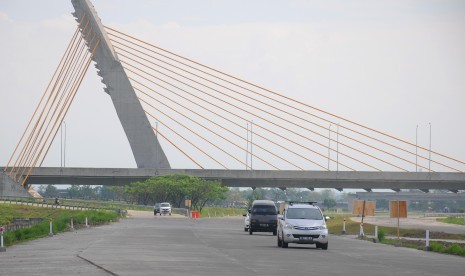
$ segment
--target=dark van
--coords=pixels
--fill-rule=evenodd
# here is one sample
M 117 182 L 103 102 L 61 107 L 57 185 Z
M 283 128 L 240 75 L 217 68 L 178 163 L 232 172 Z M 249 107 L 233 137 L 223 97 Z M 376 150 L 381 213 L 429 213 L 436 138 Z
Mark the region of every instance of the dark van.
M 252 205 L 251 209 L 249 209 L 250 224 L 249 231 L 250 236 L 255 232 L 272 232 L 275 236 L 277 233 L 277 210 L 274 202 L 269 200 L 255 200 Z

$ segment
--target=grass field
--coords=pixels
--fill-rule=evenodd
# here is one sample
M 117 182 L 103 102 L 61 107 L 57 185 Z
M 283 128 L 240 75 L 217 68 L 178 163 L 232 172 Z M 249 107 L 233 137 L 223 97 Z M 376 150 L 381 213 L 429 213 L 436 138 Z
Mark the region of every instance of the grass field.
M 120 218 L 116 212 L 110 211 L 92 210 L 78 211 L 53 208 L 45 208 L 32 206 L 22 205 L 0 204 L 0 225 L 6 226 L 11 224 L 14 218 L 43 218 L 42 222 L 31 227 L 10 231 L 4 233 L 4 241 L 7 246 L 20 242 L 47 236 L 50 231 L 50 220 L 52 221 L 53 225 L 52 229 L 53 233 L 68 231 L 70 228 L 71 218 L 73 218 L 74 227 L 77 228 L 84 227 L 86 218 L 87 217 L 89 225 L 97 225 L 107 223 L 111 221 L 116 221 Z
M 463 217 L 457 217 L 455 218 L 441 218 L 437 219 L 437 221 L 451 224 L 464 225 L 465 225 L 465 218 Z
M 405 229 L 399 229 L 400 239 L 394 238 L 386 238 L 386 236 L 397 236 L 397 227 L 382 227 L 378 226 L 378 233 L 382 244 L 392 245 L 413 248 L 421 250 L 425 250 L 425 241 L 423 240 L 425 236 L 425 230 Z M 430 242 L 430 249 L 435 252 L 447 254 L 451 254 L 461 256 L 465 256 L 465 244 L 454 243 L 453 240 L 465 240 L 465 235 L 442 233 L 444 232 L 430 232 L 430 239 L 440 239 L 443 241 L 435 241 Z M 342 215 L 329 215 L 333 218 L 326 222 L 330 233 L 334 235 L 342 235 L 343 219 Z M 353 221 L 348 217 L 346 217 L 346 234 L 351 235 L 358 235 L 360 231 L 360 223 Z M 366 236 L 374 236 L 375 226 L 370 224 L 364 223 L 364 232 Z M 366 238 L 366 240 L 372 240 L 367 238 Z M 452 240 L 449 242 L 446 240 Z

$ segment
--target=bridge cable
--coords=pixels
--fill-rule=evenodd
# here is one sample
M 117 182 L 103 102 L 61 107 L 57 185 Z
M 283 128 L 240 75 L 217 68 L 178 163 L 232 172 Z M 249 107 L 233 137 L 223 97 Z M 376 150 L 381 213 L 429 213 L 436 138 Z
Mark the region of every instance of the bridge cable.
M 104 25 L 105 28 L 115 32 L 126 36 L 138 41 L 146 44 L 163 51 L 208 69 L 239 81 L 260 89 L 279 97 L 283 98 L 310 108 L 350 123 L 369 130 L 382 135 L 386 136 L 390 138 L 407 144 L 411 146 L 417 147 L 421 149 L 429 152 L 430 150 L 426 148 L 416 145 L 412 143 L 388 134 L 371 128 L 331 113 L 299 101 L 283 95 L 273 91 L 260 86 L 241 79 L 200 63 L 167 50 L 157 46 L 149 43 L 137 38 L 114 29 Z M 440 153 L 439 152 L 431 151 L 433 153 L 448 159 L 453 160 L 459 163 L 465 164 L 465 162 Z M 342 125 L 340 126 L 349 130 L 354 131 Z M 365 136 L 371 138 L 373 137 L 367 136 Z M 303 111 L 301 112 L 308 113 Z
M 160 110 L 143 99 L 140 98 L 138 99 L 149 105 L 160 113 L 164 115 L 182 126 L 199 137 L 206 141 L 210 144 L 226 154 L 240 163 L 246 166 L 246 164 L 231 154 L 202 136 L 170 116 L 164 112 Z M 243 150 L 240 146 L 216 132 L 205 126 L 193 119 L 178 111 L 165 103 L 162 103 L 166 106 L 177 113 L 193 122 L 209 131 L 219 137 L 220 137 L 231 144 Z M 154 98 L 149 95 L 138 88 L 133 86 L 133 88 L 147 96 L 155 100 Z M 277 170 L 279 170 L 279 168 L 269 163 L 256 155 L 257 158 L 273 167 Z M 227 167 L 223 166 L 225 169 L 229 169 Z M 200 116 L 197 112 L 196 114 Z M 222 165 L 221 163 L 218 164 Z M 154 92 L 157 93 L 159 92 Z
M 92 58 L 95 51 L 100 43 L 100 39 L 99 39 L 94 48 L 91 54 L 88 58 L 87 62 L 82 69 L 79 77 L 76 81 L 72 92 L 72 96 L 68 99 L 68 102 L 64 110 L 63 107 L 60 113 L 64 113 L 60 120 L 57 118 L 54 125 L 55 131 L 53 138 L 50 142 L 49 147 L 48 147 L 46 152 L 48 153 L 48 151 L 53 140 L 58 132 L 59 128 L 55 128 L 55 124 L 56 125 L 58 121 L 62 122 L 63 119 L 66 115 L 69 110 L 69 108 L 75 97 L 77 91 L 88 69 L 91 62 L 92 62 Z M 41 150 L 39 154 L 34 162 L 33 166 L 30 167 L 28 172 L 26 176 L 21 185 L 24 186 L 25 183 L 33 168 L 36 164 L 43 150 L 45 145 L 44 145 Z M 52 135 L 51 134 L 50 132 L 48 136 Z
M 412 145 L 418 146 L 403 140 L 379 131 L 370 128 L 346 119 L 333 114 L 311 106 L 288 97 L 284 96 L 272 91 L 237 78 L 217 70 L 181 56 L 136 38 L 113 29 L 106 26 L 106 28 L 116 32 L 127 36 L 135 40 L 139 41 L 166 52 L 189 61 L 207 68 L 214 71 L 256 87 L 278 96 L 301 104 L 324 113 L 335 117 L 364 128 L 389 137 L 396 140 Z M 341 127 L 349 130 L 363 136 L 370 138 L 387 145 L 401 150 L 410 154 L 415 154 L 412 152 L 386 142 L 366 134 L 357 131 L 342 125 L 340 125 Z M 461 163 L 463 162 L 442 154 L 436 152 L 430 151 L 439 155 L 454 161 Z M 289 105 L 285 103 L 281 102 L 283 104 L 288 106 L 292 108 L 313 116 L 317 116 L 310 113 Z M 211 74 L 191 66 L 184 63 L 180 63 L 190 67 L 212 76 Z M 335 123 L 331 121 L 321 117 L 317 118 L 330 122 Z M 429 150 L 423 147 L 419 146 L 418 148 L 429 151 Z M 239 86 L 238 85 L 223 79 L 221 79 L 234 85 Z M 270 99 L 269 97 L 259 93 L 262 96 Z M 426 157 L 416 155 L 421 158 L 426 159 Z M 244 87 L 241 87 L 250 91 L 251 90 Z M 454 168 L 448 167 L 455 170 L 458 170 Z M 109 33 L 111 35 L 116 36 L 116 35 Z M 220 77 L 214 76 L 218 79 Z M 166 57 L 172 60 L 172 58 Z M 431 160 L 436 163 L 438 162 Z M 144 47 L 142 46 L 138 45 L 140 47 Z M 255 93 L 257 92 L 251 91 Z
M 329 138 L 328 137 L 316 132 L 301 125 L 295 123 L 276 115 L 255 106 L 253 106 L 257 109 L 289 123 L 297 126 L 312 133 L 313 133 L 325 138 Z M 192 79 L 182 75 L 164 67 L 149 61 L 136 55 L 136 56 L 140 58 L 164 69 L 174 74 L 178 75 L 191 81 L 198 84 L 210 89 L 223 95 L 225 95 L 224 93 L 218 90 L 211 87 L 207 86 Z M 342 145 L 355 151 L 357 151 L 370 157 L 378 160 L 397 168 L 402 170 L 407 171 L 407 170 L 403 168 L 384 160 L 379 158 L 360 150 L 356 149 L 353 147 L 343 143 L 339 143 Z M 129 59 L 133 61 L 149 68 L 157 72 L 184 84 L 188 85 L 183 82 L 175 78 L 162 73 L 159 71 L 149 67 L 123 54 L 119 53 L 119 55 Z M 227 95 L 240 102 L 250 106 L 247 102 L 241 101 L 234 97 Z M 319 143 L 319 145 L 329 149 L 328 146 Z M 244 96 L 253 99 L 251 97 L 238 93 Z M 259 101 L 261 104 L 266 104 L 260 101 Z M 292 116 L 293 114 L 288 113 Z M 310 140 L 314 142 L 313 140 L 309 139 Z
M 53 79 L 55 78 L 57 71 L 58 73 L 58 67 L 59 69 L 61 64 L 62 64 L 67 52 L 71 46 L 72 42 L 77 35 L 79 31 L 79 28 L 76 28 L 76 30 L 66 49 L 64 54 L 63 54 L 59 64 L 55 71 L 44 92 L 30 119 L 21 137 L 16 146 L 7 163 L 3 171 L 5 173 L 17 151 L 24 137 L 27 132 L 27 129 L 29 129 L 30 125 L 38 110 L 45 97 Z M 81 23 L 85 16 L 84 15 L 80 22 Z
M 180 103 L 147 86 L 132 78 L 128 77 L 131 81 L 136 83 L 146 88 L 160 96 L 161 96 L 189 111 L 230 133 L 243 140 L 247 140 L 245 138 L 218 123 L 217 123 L 205 116 L 195 111 L 187 106 Z M 192 101 L 190 102 L 194 104 L 230 122 L 241 128 L 245 129 L 244 127 L 209 109 L 200 105 Z M 302 168 L 283 158 L 264 148 L 259 145 L 254 145 L 274 156 L 302 170 Z M 245 150 L 241 147 L 228 139 L 220 136 L 225 140 L 234 145 L 240 149 L 248 154 L 253 154 L 247 150 Z M 164 103 L 163 104 L 176 112 L 186 118 L 190 119 L 188 116 L 176 110 L 168 105 Z M 137 90 L 154 100 L 154 98 L 141 90 L 133 86 Z M 278 168 L 264 160 L 255 155 L 253 155 L 266 163 L 271 166 L 279 170 Z M 187 100 L 188 99 L 174 92 L 177 95 Z M 239 160 L 240 164 L 241 163 L 247 166 L 248 165 Z M 196 122 L 203 127 L 205 127 L 197 122 Z M 216 134 L 213 130 L 212 132 Z
M 137 75 L 162 88 L 173 93 L 176 93 L 171 90 L 167 88 L 144 77 L 128 68 L 124 68 L 127 70 Z M 217 105 L 203 99 L 199 98 L 200 99 L 222 110 L 240 118 L 245 120 L 244 118 L 221 107 Z M 198 98 L 198 96 L 196 96 L 193 94 L 176 86 L 174 87 L 190 95 Z M 317 165 L 323 168 L 323 169 L 327 169 L 317 163 L 316 163 L 309 159 L 306 160 L 308 160 L 316 165 Z M 276 135 L 280 135 L 263 127 L 262 127 L 271 133 L 275 134 Z M 286 139 L 290 140 L 289 139 L 284 137 L 285 136 L 281 136 L 282 138 Z M 261 136 L 262 135 L 256 134 L 257 136 Z M 305 148 L 307 147 L 303 146 L 301 146 Z M 124 63 L 124 61 L 121 62 Z M 176 95 L 178 95 L 177 92 Z
M 40 114 L 32 130 L 29 135 L 29 136 L 18 157 L 11 171 L 10 172 L 10 176 L 12 175 L 11 174 L 16 172 L 15 170 L 16 166 L 21 166 L 23 161 L 21 161 L 25 158 L 26 154 L 25 152 L 30 146 L 31 140 L 34 136 L 34 134 L 46 108 L 49 104 L 49 102 L 54 93 L 56 87 L 56 83 L 60 79 L 64 69 L 67 65 L 69 61 L 69 54 L 75 50 L 72 50 L 76 41 L 76 36 L 73 36 L 72 41 L 72 43 L 70 43 L 71 47 L 72 48 L 68 47 L 68 53 L 65 52 L 65 54 L 66 58 L 64 63 L 60 63 L 59 67 L 56 69 L 60 68 L 60 64 L 62 66 L 59 74 L 55 81 L 55 84 L 52 90 L 51 90 L 46 103 L 44 104 L 43 108 L 44 108 Z M 44 95 L 46 95 L 48 90 L 49 86 L 48 86 L 46 91 L 45 91 Z M 38 108 L 40 107 L 40 103 L 37 107 Z M 35 115 L 31 118 L 31 120 L 33 119 Z M 51 82 L 54 79 L 52 78 Z M 55 73 L 54 76 L 56 75 Z
M 177 66 L 148 54 L 134 48 L 118 41 L 110 39 L 111 41 L 122 45 L 130 49 L 140 53 L 148 56 L 156 60 L 171 66 L 177 69 L 214 84 L 240 95 L 248 98 L 275 109 L 286 114 L 293 116 L 299 119 L 324 129 L 331 131 L 330 129 L 326 127 L 275 106 L 269 104 L 263 101 L 256 99 L 238 91 L 232 89 L 216 82 L 208 79 Z M 416 164 L 414 162 L 374 146 L 368 144 L 359 140 L 343 134 L 339 135 L 381 152 L 411 164 L 425 169 L 429 169 L 424 166 Z M 113 45 L 113 47 L 117 49 L 133 55 L 136 57 L 162 68 L 170 72 L 188 79 L 191 80 L 184 76 L 158 64 L 154 62 L 148 60 L 140 56 L 130 52 L 120 47 Z M 365 152 L 347 145 L 340 143 L 342 145 L 346 146 L 351 149 L 383 162 L 397 168 L 402 170 L 407 171 L 406 169 L 399 167 L 384 160 L 370 155 Z M 337 142 L 336 140 L 332 139 L 328 136 L 326 136 L 311 130 L 296 123 L 296 125 L 306 130 L 316 134 L 320 136 L 330 140 L 330 141 Z M 120 53 L 118 55 L 124 56 L 136 62 L 138 62 Z M 145 47 L 136 44 L 136 45 L 145 49 Z M 239 86 L 244 89 L 250 90 L 241 86 Z M 336 150 L 329 148 L 327 148 L 334 151 Z M 445 164 L 440 164 L 442 165 L 447 167 Z M 455 170 L 454 168 L 448 167 L 451 169 Z M 283 104 L 282 102 L 278 101 L 279 103 Z M 268 112 L 266 113 L 273 114 Z M 222 80 L 224 79 L 218 78 Z M 197 83 L 199 82 L 193 81 Z M 200 84 L 204 86 L 206 85 Z
M 302 135 L 283 126 L 275 123 L 263 117 L 239 107 L 236 105 L 221 99 L 211 94 L 192 86 L 181 81 L 177 80 L 179 82 L 200 92 L 210 96 L 211 97 L 235 108 L 252 115 L 265 121 L 288 131 L 307 140 L 315 143 L 327 148 L 327 146 L 320 143 L 314 140 Z M 149 75 L 182 91 L 187 93 L 187 91 L 171 83 L 154 76 L 140 69 L 137 69 Z M 326 156 L 314 150 L 304 146 L 291 140 L 287 137 L 281 136 L 283 138 L 301 146 L 323 157 L 323 158 L 327 158 Z M 362 161 L 358 160 L 343 153 L 340 154 L 350 158 L 368 166 L 380 171 L 380 170 Z M 134 66 L 128 63 L 121 61 L 124 64 L 134 67 Z M 263 129 L 268 129 L 262 126 L 261 126 Z M 321 167 L 327 169 L 323 166 L 319 166 Z M 336 160 L 331 159 L 332 161 Z M 151 69 L 155 71 L 157 70 Z
M 64 84 L 66 83 L 65 87 L 69 86 L 69 82 L 72 77 L 74 73 L 69 73 L 74 71 L 83 53 L 85 48 L 85 44 L 82 44 L 81 49 L 79 55 L 76 56 L 77 50 L 82 41 L 82 37 L 81 37 L 72 57 L 69 63 L 63 78 L 61 80 L 55 96 L 52 102 L 49 107 L 46 115 L 34 139 L 33 146 L 29 151 L 26 163 L 22 166 L 24 171 L 19 175 L 22 175 L 25 170 L 25 168 L 30 166 L 33 161 L 36 154 L 39 148 L 43 147 L 42 141 L 45 136 L 49 131 L 50 124 L 55 116 L 57 110 L 57 106 L 61 105 L 63 98 L 68 92 L 62 89 Z M 51 110 L 52 110 L 59 95 L 61 95 L 52 114 L 50 115 Z M 47 126 L 42 130 L 47 120 L 48 120 Z M 41 132 L 42 134 L 37 143 L 37 139 L 40 135 Z M 55 89 L 58 82 L 56 82 L 54 89 Z M 45 139 L 44 145 L 47 141 Z M 80 62 L 83 63 L 84 59 Z M 53 127 L 50 131 L 53 131 Z M 70 64 L 73 63 L 73 65 Z

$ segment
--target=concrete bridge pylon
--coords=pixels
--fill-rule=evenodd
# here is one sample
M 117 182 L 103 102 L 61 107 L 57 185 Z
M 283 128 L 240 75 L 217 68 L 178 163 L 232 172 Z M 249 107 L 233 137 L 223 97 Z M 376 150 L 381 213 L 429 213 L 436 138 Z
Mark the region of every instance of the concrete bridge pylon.
M 23 197 L 27 197 L 31 196 L 25 188 L 20 185 L 8 176 L 8 173 L 4 173 L 0 170 L 0 196 L 4 196 Z
M 122 65 L 113 47 L 106 31 L 92 4 L 89 0 L 71 0 L 75 10 L 74 15 L 82 31 L 87 24 L 86 30 L 92 30 L 100 42 L 93 56 L 98 71 L 98 75 L 102 77 L 102 82 L 106 85 L 105 92 L 109 94 L 114 105 L 115 109 L 129 142 L 138 168 L 170 169 L 170 165 L 168 160 L 141 105 Z M 93 35 L 83 35 L 89 46 Z

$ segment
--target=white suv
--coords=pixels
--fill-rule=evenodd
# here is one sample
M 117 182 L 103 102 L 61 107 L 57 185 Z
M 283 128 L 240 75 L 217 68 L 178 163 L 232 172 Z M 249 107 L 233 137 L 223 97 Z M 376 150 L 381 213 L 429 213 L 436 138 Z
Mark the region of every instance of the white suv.
M 291 202 L 286 204 L 283 214 L 278 217 L 277 242 L 278 247 L 288 248 L 288 243 L 309 244 L 316 244 L 316 247 L 325 250 L 328 248 L 328 231 L 323 214 L 318 206 L 314 205 L 317 202 L 295 203 Z
M 170 203 L 164 202 L 165 203 L 160 203 L 160 215 L 164 215 L 169 214 L 171 217 L 171 207 Z

